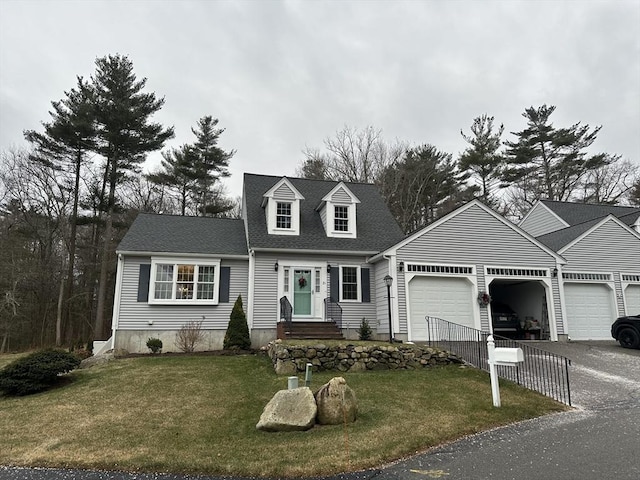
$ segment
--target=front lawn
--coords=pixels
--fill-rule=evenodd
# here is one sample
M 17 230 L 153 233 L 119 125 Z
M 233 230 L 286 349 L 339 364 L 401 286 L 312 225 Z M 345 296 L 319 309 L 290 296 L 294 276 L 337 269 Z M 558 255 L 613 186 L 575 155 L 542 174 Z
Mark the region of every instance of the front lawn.
M 66 386 L 32 396 L 16 398 L 0 397 L 0 465 L 57 466 L 248 476 L 313 476 L 372 467 L 484 429 L 562 410 L 566 407 L 538 394 L 507 383 L 501 385 L 503 408 L 495 409 L 492 404 L 488 375 L 470 368 L 455 366 L 409 371 L 374 371 L 342 375 L 358 397 L 360 414 L 355 424 L 315 427 L 308 432 L 272 433 L 257 431 L 255 427 L 263 408 L 277 390 L 286 388 L 287 378 L 276 376 L 267 356 L 203 356 L 160 355 L 123 359 L 70 374 L 74 382 Z M 338 372 L 314 373 L 312 385 L 314 391 Z M 0 356 L 0 365 L 5 364 L 15 356 Z

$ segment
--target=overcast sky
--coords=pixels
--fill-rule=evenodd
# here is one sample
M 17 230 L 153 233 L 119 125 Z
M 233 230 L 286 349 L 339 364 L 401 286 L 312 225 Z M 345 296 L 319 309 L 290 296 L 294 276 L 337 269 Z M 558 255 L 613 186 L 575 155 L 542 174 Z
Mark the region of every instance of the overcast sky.
M 551 118 L 557 127 L 579 122 L 603 126 L 593 150 L 619 154 L 640 165 L 640 0 L 572 1 L 196 1 L 0 0 L 0 149 L 24 146 L 23 129 L 40 129 L 40 122 L 49 120 L 50 101 L 59 99 L 76 84 L 75 75 L 91 76 L 96 58 L 117 53 L 128 55 L 139 78 L 148 78 L 147 88 L 167 101 L 154 120 L 175 126 L 176 136 L 166 146 L 175 146 L 194 141 L 190 129 L 202 115 L 213 115 L 226 130 L 221 137 L 220 147 L 238 150 L 231 162 L 232 177 L 226 181 L 230 194 L 240 195 L 242 172 L 293 175 L 306 147 L 322 147 L 324 139 L 347 125 L 361 129 L 369 124 L 382 131 L 385 139 L 432 145 L 457 157 L 466 147 L 459 130 L 468 132 L 473 118 L 487 112 L 510 133 L 524 129 L 523 109 L 548 103 L 558 108 Z M 150 161 L 159 162 L 158 153 Z

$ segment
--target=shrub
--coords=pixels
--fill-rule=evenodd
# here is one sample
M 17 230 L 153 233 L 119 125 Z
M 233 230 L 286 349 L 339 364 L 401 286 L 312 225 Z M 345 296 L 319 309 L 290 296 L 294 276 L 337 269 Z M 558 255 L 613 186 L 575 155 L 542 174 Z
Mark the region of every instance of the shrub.
M 357 330 L 358 335 L 360 340 L 368 340 L 371 338 L 372 334 L 372 330 L 369 325 L 369 324 L 366 319 L 367 318 L 363 318 L 359 328 Z
M 160 339 L 156 338 L 149 338 L 146 343 L 146 346 L 150 349 L 151 353 L 155 354 L 161 352 L 163 346 L 163 342 Z
M 74 354 L 61 350 L 47 349 L 39 351 L 18 359 L 6 366 L 0 373 L 0 390 L 11 395 L 26 395 L 38 392 L 46 389 L 58 382 L 60 374 L 66 373 L 78 367 L 80 363 L 80 358 Z
M 202 321 L 199 322 L 191 321 L 181 327 L 179 331 L 176 335 L 176 345 L 182 352 L 189 353 L 193 352 L 195 350 L 195 346 L 204 339 L 204 332 L 202 329 Z
M 241 296 L 238 296 L 231 313 L 227 330 L 225 334 L 223 345 L 223 349 L 240 349 L 244 350 L 249 349 L 251 345 L 251 341 L 245 313 L 243 309 L 243 305 Z

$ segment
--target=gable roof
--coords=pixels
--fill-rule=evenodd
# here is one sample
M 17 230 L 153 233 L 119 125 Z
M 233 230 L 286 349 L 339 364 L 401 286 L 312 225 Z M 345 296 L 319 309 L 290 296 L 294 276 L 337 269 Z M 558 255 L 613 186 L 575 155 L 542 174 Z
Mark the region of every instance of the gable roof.
M 640 208 L 636 207 L 595 204 L 554 201 L 549 200 L 541 200 L 540 202 L 564 221 L 570 226 L 579 224 L 596 219 L 600 219 L 608 215 L 612 215 L 619 218 L 623 217 L 631 216 L 634 221 L 640 216 Z M 633 224 L 633 221 L 626 224 Z
M 244 206 L 246 214 L 247 230 L 249 249 L 287 249 L 319 251 L 353 252 L 374 254 L 395 243 L 403 238 L 403 233 L 388 209 L 376 186 L 372 184 L 366 184 L 343 182 L 349 191 L 360 200 L 356 212 L 357 238 L 339 238 L 327 237 L 320 214 L 315 210 L 323 198 L 342 182 L 291 178 L 286 179 L 306 198 L 300 202 L 300 235 L 268 235 L 265 211 L 262 205 L 263 195 L 283 178 L 278 176 L 259 175 L 244 173 Z
M 565 259 L 561 257 L 558 253 L 523 230 L 522 229 L 488 207 L 478 200 L 474 199 L 450 213 L 421 229 L 405 237 L 405 239 L 383 252 L 385 254 L 391 253 L 411 242 L 453 218 L 461 214 L 467 210 L 475 206 L 480 208 L 500 222 L 526 239 L 534 246 L 542 250 L 551 256 L 555 258 L 558 263 L 562 264 L 566 263 Z M 375 260 L 380 256 L 376 256 Z
M 117 253 L 160 253 L 217 255 L 224 256 L 248 256 L 243 220 L 238 219 L 224 219 L 218 218 L 163 215 L 140 213 L 136 218 L 117 248 Z
M 554 250 L 561 253 L 570 246 L 597 229 L 608 221 L 613 221 L 629 231 L 633 235 L 640 237 L 634 230 L 630 228 L 629 224 L 611 214 L 604 217 L 597 218 L 537 237 L 537 239 Z

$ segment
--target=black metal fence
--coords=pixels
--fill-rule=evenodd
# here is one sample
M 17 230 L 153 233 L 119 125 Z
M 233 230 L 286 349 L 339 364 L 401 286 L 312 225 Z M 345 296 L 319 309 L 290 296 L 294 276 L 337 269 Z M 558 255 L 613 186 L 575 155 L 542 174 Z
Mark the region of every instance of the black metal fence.
M 508 366 L 497 366 L 497 372 L 498 376 L 545 395 L 565 404 L 571 405 L 569 370 L 570 360 L 566 357 L 537 348 L 527 343 L 520 342 L 497 335 L 493 335 L 496 347 L 521 348 L 524 355 L 524 362 L 518 363 L 516 367 Z M 491 333 L 456 324 L 439 318 L 426 316 L 429 345 L 438 347 L 455 354 L 468 363 L 482 370 L 489 371 L 487 339 Z

